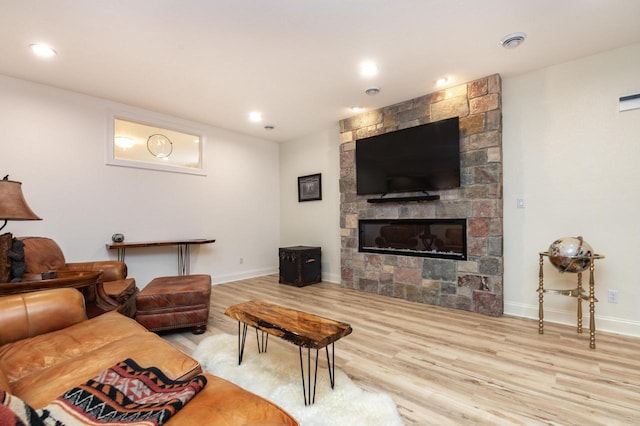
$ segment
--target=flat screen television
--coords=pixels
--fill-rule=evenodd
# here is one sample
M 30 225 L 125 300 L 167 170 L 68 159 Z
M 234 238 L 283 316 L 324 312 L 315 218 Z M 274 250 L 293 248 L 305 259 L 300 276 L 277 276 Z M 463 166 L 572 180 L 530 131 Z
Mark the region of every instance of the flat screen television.
M 455 188 L 460 187 L 460 148 L 459 117 L 452 118 L 357 140 L 355 153 L 357 194 L 382 194 L 420 191 L 424 192 Z

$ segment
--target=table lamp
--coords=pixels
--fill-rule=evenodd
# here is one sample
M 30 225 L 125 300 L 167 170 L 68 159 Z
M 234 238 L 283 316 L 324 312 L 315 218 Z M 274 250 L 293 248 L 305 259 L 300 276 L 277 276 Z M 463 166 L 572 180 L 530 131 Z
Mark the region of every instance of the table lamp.
M 8 180 L 8 174 L 0 182 L 0 221 L 4 220 L 4 224 L 0 227 L 0 231 L 4 228 L 9 220 L 43 220 L 31 210 L 26 201 L 22 192 L 21 186 L 21 182 L 13 181 Z M 0 282 L 6 282 L 9 280 L 11 271 L 11 264 L 6 252 L 12 248 L 12 235 L 7 233 L 0 235 Z

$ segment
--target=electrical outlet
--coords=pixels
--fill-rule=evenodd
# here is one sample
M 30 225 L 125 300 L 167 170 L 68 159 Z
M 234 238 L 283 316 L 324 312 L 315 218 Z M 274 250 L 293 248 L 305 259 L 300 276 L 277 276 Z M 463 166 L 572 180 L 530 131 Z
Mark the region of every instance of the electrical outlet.
M 608 302 L 617 304 L 619 301 L 619 294 L 618 290 L 610 290 L 612 289 L 608 290 Z
M 239 260 L 239 264 L 243 264 L 244 263 L 244 259 L 241 257 Z

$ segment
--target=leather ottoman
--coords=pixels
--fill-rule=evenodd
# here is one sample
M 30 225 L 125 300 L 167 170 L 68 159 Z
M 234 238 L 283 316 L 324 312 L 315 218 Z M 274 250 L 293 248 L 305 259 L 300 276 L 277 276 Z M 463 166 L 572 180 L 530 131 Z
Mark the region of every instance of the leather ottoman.
M 183 328 L 193 328 L 193 334 L 200 334 L 205 331 L 208 320 L 210 303 L 211 281 L 210 275 L 196 275 L 174 276 L 154 278 L 136 297 L 136 305 L 137 309 L 136 320 L 150 331 L 158 331 Z

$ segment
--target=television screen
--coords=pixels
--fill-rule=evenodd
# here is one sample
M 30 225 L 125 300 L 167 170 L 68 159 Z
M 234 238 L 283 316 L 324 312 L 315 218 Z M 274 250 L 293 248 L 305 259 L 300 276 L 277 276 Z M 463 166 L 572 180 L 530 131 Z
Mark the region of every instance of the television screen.
M 429 191 L 456 188 L 460 186 L 460 178 L 459 117 L 452 118 L 357 140 L 356 145 L 356 168 L 357 194 L 381 194 L 402 192 Z

